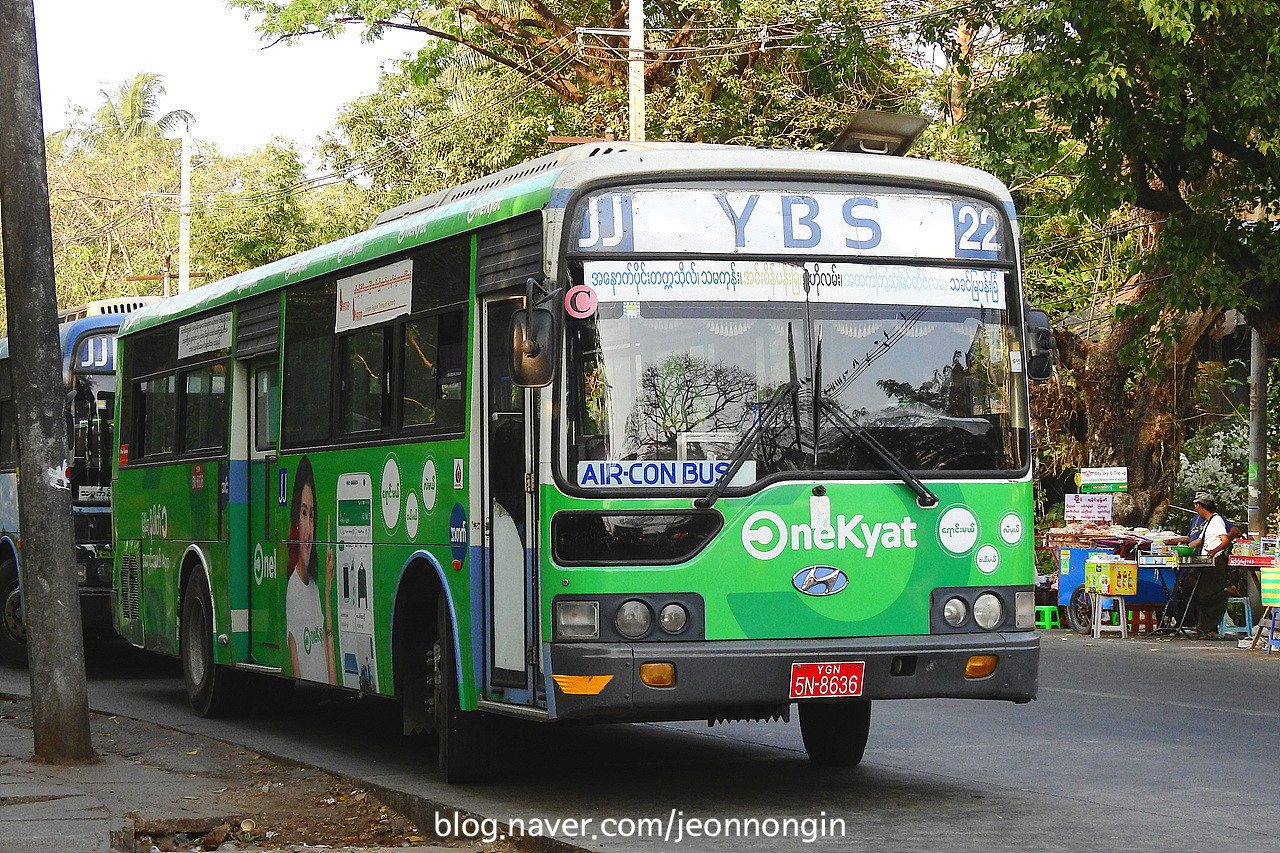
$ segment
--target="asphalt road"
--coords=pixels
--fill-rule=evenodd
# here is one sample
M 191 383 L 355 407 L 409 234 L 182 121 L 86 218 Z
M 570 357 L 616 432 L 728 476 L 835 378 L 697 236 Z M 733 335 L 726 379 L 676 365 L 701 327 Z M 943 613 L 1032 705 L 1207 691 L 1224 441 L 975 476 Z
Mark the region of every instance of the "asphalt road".
M 1044 634 L 1040 700 L 1029 705 L 923 700 L 876 704 L 866 759 L 856 770 L 820 771 L 808 766 L 796 723 L 617 725 L 579 728 L 515 723 L 498 732 L 506 782 L 458 789 L 440 781 L 428 746 L 400 735 L 395 706 L 319 688 L 299 689 L 287 709 L 236 720 L 202 720 L 188 712 L 177 662 L 114 645 L 89 653 L 90 701 L 94 709 L 146 719 L 293 759 L 431 802 L 447 824 L 454 809 L 503 822 L 520 818 L 584 849 L 609 851 L 763 851 L 827 849 L 881 851 L 1255 851 L 1280 849 L 1280 656 L 1238 651 L 1231 644 L 1086 638 L 1059 631 Z M 0 668 L 0 692 L 27 693 L 27 673 Z M 459 827 L 480 836 L 500 832 L 498 824 L 475 821 Z

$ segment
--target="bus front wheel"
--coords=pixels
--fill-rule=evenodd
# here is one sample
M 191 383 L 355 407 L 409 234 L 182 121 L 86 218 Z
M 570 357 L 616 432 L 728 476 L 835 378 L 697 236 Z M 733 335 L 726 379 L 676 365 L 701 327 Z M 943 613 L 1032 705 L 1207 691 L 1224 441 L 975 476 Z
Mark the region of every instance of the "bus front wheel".
M 812 764 L 824 767 L 855 767 L 862 761 L 869 734 L 871 715 L 871 700 L 851 700 L 835 702 L 801 702 L 798 706 L 800 728 L 806 752 Z
M 0 566 L 0 660 L 9 665 L 19 667 L 27 667 L 27 640 L 20 593 L 17 566 L 13 559 L 6 559 Z
M 203 571 L 196 571 L 188 580 L 183 592 L 179 643 L 184 679 L 190 705 L 197 714 L 203 717 L 220 717 L 234 713 L 243 694 L 237 683 L 238 672 L 218 665 L 214 662 L 212 609 L 206 579 Z
M 438 744 L 438 764 L 449 784 L 464 784 L 488 781 L 491 777 L 494 754 L 491 737 L 482 711 L 461 711 L 457 673 L 457 657 L 450 614 L 445 597 L 442 592 L 437 601 L 436 636 L 431 652 L 432 700 L 434 723 Z

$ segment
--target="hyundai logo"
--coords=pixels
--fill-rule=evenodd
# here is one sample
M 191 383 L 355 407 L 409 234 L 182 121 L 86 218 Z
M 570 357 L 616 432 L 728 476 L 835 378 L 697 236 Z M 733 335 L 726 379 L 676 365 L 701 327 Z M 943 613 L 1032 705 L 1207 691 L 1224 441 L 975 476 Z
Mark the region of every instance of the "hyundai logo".
M 792 582 L 794 587 L 802 593 L 813 596 L 823 596 L 835 594 L 843 590 L 848 585 L 848 577 L 844 572 L 833 566 L 818 565 L 802 569 L 794 575 Z

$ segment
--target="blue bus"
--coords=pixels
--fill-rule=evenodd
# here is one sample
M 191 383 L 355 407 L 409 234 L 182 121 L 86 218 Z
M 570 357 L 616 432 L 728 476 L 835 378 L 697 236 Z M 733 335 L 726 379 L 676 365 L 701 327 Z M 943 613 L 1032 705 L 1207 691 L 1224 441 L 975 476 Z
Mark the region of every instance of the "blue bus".
M 59 334 L 63 359 L 63 376 L 68 392 L 68 457 L 78 580 L 83 622 L 88 632 L 111 628 L 112 554 L 111 479 L 115 408 L 115 338 L 118 327 L 130 311 L 155 301 L 155 297 L 126 297 L 102 300 L 60 312 Z M 22 376 L 21 366 L 11 363 L 7 338 L 0 340 L 0 662 L 23 667 L 28 659 L 21 598 L 21 522 L 18 505 L 17 411 L 13 391 Z

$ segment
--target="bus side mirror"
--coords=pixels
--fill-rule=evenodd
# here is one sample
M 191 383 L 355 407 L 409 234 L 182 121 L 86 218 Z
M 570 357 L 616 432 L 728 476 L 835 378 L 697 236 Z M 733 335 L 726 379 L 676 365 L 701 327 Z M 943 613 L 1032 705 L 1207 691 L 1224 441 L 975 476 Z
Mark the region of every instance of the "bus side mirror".
M 515 310 L 510 323 L 511 347 L 511 376 L 516 385 L 522 387 L 545 387 L 551 383 L 558 355 L 554 337 L 552 312 L 544 308 Z
M 1044 310 L 1026 308 L 1024 312 L 1026 326 L 1025 330 L 1026 374 L 1031 381 L 1046 381 L 1052 377 L 1054 366 L 1054 351 L 1057 346 L 1047 314 Z

